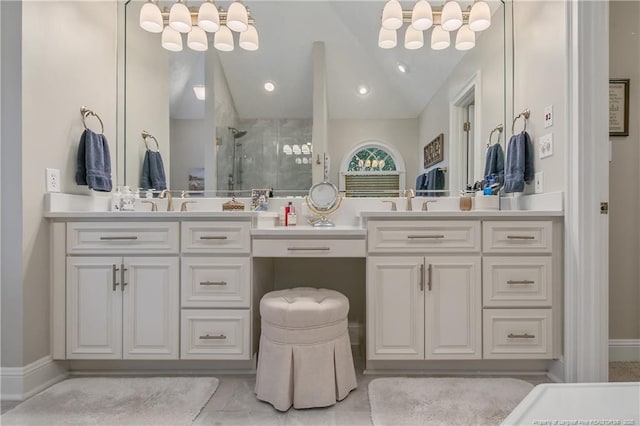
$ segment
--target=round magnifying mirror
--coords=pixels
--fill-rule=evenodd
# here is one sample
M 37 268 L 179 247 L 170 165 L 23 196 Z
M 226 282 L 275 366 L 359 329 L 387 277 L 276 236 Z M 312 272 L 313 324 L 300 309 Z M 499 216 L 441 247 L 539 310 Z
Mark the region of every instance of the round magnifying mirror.
M 310 188 L 308 196 L 305 199 L 310 210 L 320 217 L 317 220 L 312 222 L 313 226 L 320 227 L 330 227 L 335 226 L 333 222 L 329 220 L 327 216 L 337 211 L 340 206 L 342 199 L 336 186 L 328 181 L 315 184 Z

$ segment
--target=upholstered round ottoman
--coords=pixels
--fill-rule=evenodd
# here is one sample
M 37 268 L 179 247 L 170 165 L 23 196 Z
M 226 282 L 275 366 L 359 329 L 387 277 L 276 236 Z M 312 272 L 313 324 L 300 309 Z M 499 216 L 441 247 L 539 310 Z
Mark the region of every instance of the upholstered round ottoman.
M 270 292 L 263 296 L 260 303 L 261 331 L 255 391 L 258 399 L 271 403 L 277 410 L 286 411 L 292 406 L 296 408 L 305 408 L 330 406 L 343 399 L 357 386 L 348 332 L 347 316 L 349 309 L 348 299 L 338 291 L 301 287 Z

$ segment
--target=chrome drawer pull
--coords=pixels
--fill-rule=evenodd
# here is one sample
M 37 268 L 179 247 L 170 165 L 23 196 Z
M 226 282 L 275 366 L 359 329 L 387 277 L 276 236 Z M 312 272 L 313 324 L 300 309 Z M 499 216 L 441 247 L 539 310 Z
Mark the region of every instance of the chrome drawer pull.
M 227 282 L 225 281 L 212 282 L 210 281 L 206 281 L 204 282 L 200 282 L 200 285 L 205 286 L 223 286 L 227 285 Z
M 228 337 L 223 334 L 218 335 L 216 336 L 212 336 L 207 333 L 205 336 L 200 336 L 200 339 L 205 340 L 221 340 L 228 339 L 226 338 Z
M 117 273 L 119 270 L 119 268 L 117 268 L 116 264 L 113 264 L 112 267 L 112 290 L 115 291 L 117 286 L 118 286 L 117 277 Z
M 508 333 L 508 338 L 519 338 L 530 339 L 535 338 L 535 335 L 531 335 L 527 333 L 521 334 L 516 334 L 510 333 L 509 335 Z
M 508 279 L 507 284 L 534 284 L 534 281 L 532 280 L 509 280 Z
M 115 236 L 111 237 L 107 236 L 108 237 L 103 236 L 99 238 L 101 239 L 100 240 L 106 241 L 113 240 L 136 240 L 139 238 L 136 236 Z
M 328 247 L 290 247 L 286 249 L 289 251 L 328 251 L 331 249 Z
M 407 238 L 412 239 L 442 239 L 446 237 L 443 235 L 408 235 Z
M 424 291 L 424 263 L 420 265 L 420 290 L 423 291 Z
M 509 235 L 508 234 L 507 239 L 516 240 L 533 240 L 536 238 L 533 236 L 513 235 Z
M 227 238 L 227 236 L 202 236 L 198 238 L 201 240 L 226 240 Z

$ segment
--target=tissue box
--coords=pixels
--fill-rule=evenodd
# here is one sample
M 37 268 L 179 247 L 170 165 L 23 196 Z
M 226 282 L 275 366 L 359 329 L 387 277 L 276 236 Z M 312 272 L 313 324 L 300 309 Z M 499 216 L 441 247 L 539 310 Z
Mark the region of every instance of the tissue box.
M 474 210 L 499 210 L 499 195 L 477 195 L 474 199 Z

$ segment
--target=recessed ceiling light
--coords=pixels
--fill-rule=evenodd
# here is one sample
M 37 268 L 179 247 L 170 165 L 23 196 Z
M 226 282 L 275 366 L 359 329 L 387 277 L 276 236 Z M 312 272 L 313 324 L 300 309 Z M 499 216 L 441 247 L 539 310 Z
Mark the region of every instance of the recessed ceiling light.
M 269 81 L 268 81 L 264 83 L 264 89 L 268 92 L 273 92 L 275 89 L 275 85 L 273 82 Z
M 406 73 L 408 70 L 406 65 L 402 63 L 398 63 L 397 66 L 398 71 L 402 73 Z
M 197 99 L 200 100 L 205 100 L 205 86 L 201 85 L 197 85 L 193 87 L 194 93 Z
M 357 89 L 358 93 L 363 96 L 367 95 L 369 92 L 369 88 L 365 85 L 359 85 Z

